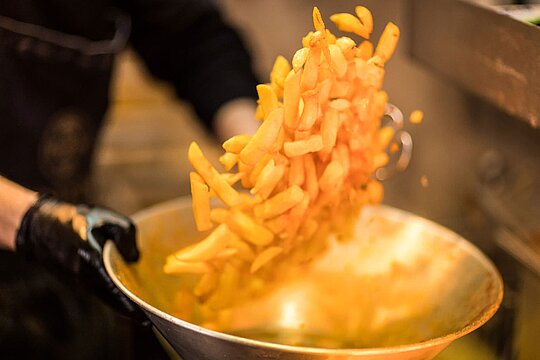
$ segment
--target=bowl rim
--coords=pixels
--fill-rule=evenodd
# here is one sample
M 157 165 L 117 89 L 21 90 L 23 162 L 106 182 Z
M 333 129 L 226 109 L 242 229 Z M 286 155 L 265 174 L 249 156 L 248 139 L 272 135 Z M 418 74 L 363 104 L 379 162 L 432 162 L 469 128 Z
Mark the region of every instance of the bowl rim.
M 408 352 L 445 345 L 446 346 L 455 340 L 469 334 L 483 325 L 496 313 L 502 302 L 504 291 L 504 286 L 501 274 L 491 260 L 473 244 L 455 232 L 437 223 L 407 211 L 386 205 L 381 204 L 376 206 L 369 206 L 368 209 L 381 208 L 393 218 L 409 218 L 413 217 L 417 220 L 423 222 L 426 226 L 439 232 L 445 234 L 444 239 L 455 243 L 459 246 L 465 248 L 483 264 L 490 274 L 494 275 L 499 289 L 496 301 L 485 309 L 475 320 L 460 330 L 441 336 L 419 342 L 385 347 L 351 348 L 341 348 L 337 349 L 287 345 L 246 338 L 205 328 L 173 316 L 153 306 L 137 296 L 125 286 L 115 273 L 111 261 L 112 252 L 117 251 L 113 242 L 109 240 L 104 246 L 103 259 L 106 270 L 115 285 L 129 298 L 143 309 L 175 325 L 199 334 L 241 345 L 267 348 L 280 351 L 318 355 L 381 355 L 402 352 Z M 183 206 L 191 206 L 191 196 L 185 196 L 156 204 L 135 213 L 132 217 L 136 224 L 143 219 L 156 213 L 161 213 L 177 209 Z

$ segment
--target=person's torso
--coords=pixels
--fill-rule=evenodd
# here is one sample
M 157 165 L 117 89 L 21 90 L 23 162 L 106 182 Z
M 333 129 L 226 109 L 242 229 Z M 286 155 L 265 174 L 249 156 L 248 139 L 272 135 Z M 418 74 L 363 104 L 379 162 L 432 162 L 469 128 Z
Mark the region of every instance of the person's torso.
M 52 191 L 70 200 L 76 200 L 82 194 L 89 171 L 92 151 L 100 125 L 108 105 L 108 92 L 114 56 L 126 43 L 129 32 L 129 18 L 117 11 L 109 0 L 86 1 L 82 0 L 35 0 L 29 1 L 7 0 L 0 3 L 0 174 L 37 191 Z

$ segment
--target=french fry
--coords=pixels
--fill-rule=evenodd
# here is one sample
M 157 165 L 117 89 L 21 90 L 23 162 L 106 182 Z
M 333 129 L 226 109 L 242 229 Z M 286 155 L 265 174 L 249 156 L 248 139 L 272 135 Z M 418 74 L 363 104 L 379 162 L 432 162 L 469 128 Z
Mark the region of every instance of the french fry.
M 306 131 L 311 129 L 318 117 L 319 106 L 318 101 L 318 95 L 319 95 L 317 91 L 312 90 L 310 91 L 306 91 L 302 97 L 304 105 L 300 118 L 298 129 L 300 131 Z
M 409 122 L 413 124 L 419 124 L 422 122 L 423 118 L 424 115 L 422 111 L 418 110 L 416 110 L 412 112 L 409 118 Z
M 282 149 L 286 136 L 284 128 L 282 127 L 279 132 L 276 140 L 274 143 L 273 147 L 270 150 L 271 153 L 275 155 L 276 154 Z
M 320 63 L 321 52 L 321 48 L 317 44 L 310 46 L 306 61 L 305 62 L 301 79 L 300 89 L 303 91 L 314 89 L 317 83 L 318 75 L 319 71 L 318 71 Z
M 289 157 L 295 157 L 303 155 L 314 152 L 320 151 L 323 147 L 323 143 L 322 136 L 317 134 L 318 135 L 313 135 L 308 138 L 304 140 L 295 141 L 289 142 L 285 142 L 283 147 L 285 155 Z
M 260 120 L 260 121 L 264 120 L 264 115 L 263 110 L 260 104 L 257 104 L 256 110 L 255 117 L 256 120 Z M 273 83 L 272 85 L 274 85 Z
M 366 8 L 362 6 L 358 6 L 355 8 L 355 12 L 357 16 L 361 22 L 368 33 L 371 34 L 373 30 L 373 18 L 371 12 Z
M 240 160 L 249 165 L 255 165 L 265 154 L 267 152 L 271 150 L 273 144 L 276 140 L 280 131 L 283 121 L 284 110 L 281 108 L 275 108 L 268 116 L 258 129 L 246 146 L 242 150 L 240 153 Z
M 367 29 L 361 22 L 358 18 L 353 15 L 346 13 L 338 13 L 340 14 L 335 14 L 330 17 L 330 20 L 335 23 L 339 30 L 347 32 L 351 32 L 356 34 L 366 39 L 369 39 L 370 33 Z
M 217 208 L 211 210 L 211 216 L 212 220 L 230 228 L 235 234 L 240 236 L 254 245 L 267 245 L 273 241 L 273 234 L 262 225 L 258 224 L 252 219 L 241 211 L 237 209 L 228 210 L 223 208 Z
M 210 163 L 203 154 L 199 146 L 194 142 L 192 142 L 189 148 L 188 155 L 189 160 L 192 165 L 199 174 L 203 178 L 210 188 L 214 190 L 219 198 L 227 205 L 232 206 L 239 204 L 240 199 L 238 192 L 231 187 L 221 176 L 217 171 Z
M 325 107 L 329 101 L 329 96 L 333 83 L 331 79 L 326 79 L 321 82 L 320 82 L 318 86 L 319 96 L 318 101 L 321 108 Z
M 275 109 L 279 106 L 277 95 L 269 84 L 259 84 L 256 88 L 258 93 L 259 99 L 259 104 L 262 109 L 264 119 Z
M 215 209 L 211 209 L 210 214 L 211 220 L 217 223 L 221 224 L 225 224 L 228 220 L 229 212 L 227 209 L 223 208 L 213 208 Z
M 382 117 L 384 113 L 386 106 L 388 102 L 388 94 L 384 91 L 379 91 L 374 94 L 374 102 L 375 116 L 378 118 Z
M 314 32 L 313 31 L 309 31 L 302 39 L 302 44 L 304 48 L 309 48 L 309 46 L 311 42 L 311 38 L 312 38 Z
M 350 82 L 355 81 L 356 79 L 356 67 L 354 63 L 350 58 L 354 56 L 355 55 L 351 55 L 352 51 L 349 51 L 346 55 L 345 53 L 348 62 L 347 66 L 347 70 L 344 79 Z
M 301 68 L 297 71 L 292 70 L 287 76 L 285 80 L 284 95 L 283 94 L 284 117 L 284 123 L 287 128 L 291 129 L 295 129 L 298 125 L 298 120 L 297 116 L 300 97 L 300 83 L 303 71 Z
M 343 53 L 345 53 L 354 48 L 356 45 L 355 41 L 348 37 L 344 36 L 337 39 L 335 44 L 340 48 Z
M 352 105 L 351 102 L 346 99 L 334 99 L 336 100 L 332 100 L 329 104 L 329 107 L 335 110 L 339 111 L 343 111 L 348 110 L 351 106 Z
M 250 192 L 259 195 L 263 199 L 267 199 L 275 188 L 283 176 L 285 169 L 285 165 L 272 165 L 265 167 L 261 173 L 255 185 Z
M 319 181 L 319 186 L 322 192 L 331 192 L 336 189 L 340 187 L 341 183 L 343 182 L 344 172 L 342 165 L 337 161 L 331 161 L 326 168 L 323 173 Z
M 211 309 L 215 310 L 219 310 L 224 309 L 231 305 L 233 301 L 235 294 L 229 289 L 234 289 L 238 287 L 240 276 L 239 271 L 234 266 L 229 263 L 225 263 L 225 264 L 219 278 L 218 283 L 216 290 L 211 297 L 207 300 L 206 305 Z
M 243 188 L 247 188 L 251 187 L 250 175 L 253 170 L 254 167 L 245 163 L 239 159 L 238 164 L 238 170 L 241 174 L 242 173 L 241 181 Z
M 202 275 L 202 276 L 197 285 L 194 289 L 194 295 L 200 298 L 210 293 L 217 287 L 219 278 L 218 274 L 215 272 L 210 272 Z
M 239 253 L 239 250 L 235 248 L 226 248 L 224 249 L 216 254 L 215 253 L 214 260 L 222 260 L 220 261 L 226 260 L 229 258 L 233 257 Z
M 377 181 L 373 180 L 368 183 L 367 187 L 367 191 L 370 203 L 372 204 L 376 204 L 381 202 L 383 198 L 384 194 L 384 190 L 382 184 Z
M 240 257 L 241 256 L 244 260 L 248 261 L 252 261 L 254 259 L 255 255 L 255 254 L 250 245 L 243 241 L 237 236 L 235 236 L 230 238 L 229 241 L 229 246 L 237 250 Z
M 317 198 L 319 191 L 319 186 L 316 168 L 315 162 L 312 154 L 306 154 L 303 158 L 304 162 L 305 178 L 305 188 L 311 200 L 313 201 Z
M 240 181 L 243 176 L 243 173 L 239 172 L 235 173 L 222 173 L 221 175 L 224 180 L 230 185 L 233 185 Z
M 293 185 L 286 190 L 277 194 L 271 198 L 267 200 L 261 204 L 255 206 L 254 211 L 256 217 L 260 219 L 266 219 L 274 217 L 282 214 L 300 202 L 301 202 L 304 197 L 304 193 L 300 187 L 296 185 Z
M 389 156 L 385 153 L 384 152 L 375 155 L 373 161 L 373 168 L 376 169 L 380 168 L 386 165 L 389 161 Z
M 301 225 L 302 220 L 306 211 L 308 208 L 310 201 L 310 197 L 306 193 L 301 202 L 300 202 L 290 209 L 289 220 L 286 231 L 289 239 L 294 239 Z
M 238 155 L 234 153 L 226 152 L 226 153 L 221 156 L 220 155 L 219 161 L 224 167 L 226 171 L 230 171 L 236 164 L 238 160 Z
M 223 143 L 222 147 L 226 152 L 235 154 L 239 154 L 251 139 L 252 135 L 237 135 L 232 137 Z
M 204 239 L 190 246 L 173 253 L 174 258 L 180 261 L 187 262 L 204 262 L 209 260 L 227 246 L 228 238 L 232 236 L 232 234 L 227 225 L 221 224 Z
M 393 54 L 396 48 L 400 35 L 400 30 L 396 25 L 391 22 L 389 22 L 386 26 L 380 38 L 375 51 L 375 55 L 378 56 L 385 62 L 389 60 Z
M 254 187 L 262 171 L 273 158 L 272 154 L 266 153 L 260 160 L 260 161 L 255 164 L 249 176 L 250 183 L 251 183 Z M 275 159 L 274 162 L 275 164 Z
M 337 110 L 330 108 L 326 113 L 321 125 L 321 133 L 322 143 L 321 154 L 329 154 L 331 150 L 335 145 L 336 143 L 339 125 L 339 114 Z
M 326 40 L 328 44 L 336 44 L 337 39 L 338 38 L 327 29 L 325 30 L 326 34 Z M 328 57 L 327 58 L 328 60 Z
M 305 177 L 304 170 L 304 161 L 302 156 L 298 156 L 290 158 L 289 180 L 288 183 L 289 186 L 296 185 L 301 186 L 304 182 Z
M 291 68 L 290 67 L 288 60 L 284 57 L 280 55 L 276 59 L 270 74 L 270 81 L 283 89 L 285 79 Z
M 273 233 L 262 225 L 257 223 L 249 216 L 240 211 L 232 210 L 230 213 L 227 223 L 237 234 L 254 245 L 265 246 L 269 244 L 273 241 L 274 237 Z
M 325 25 L 319 10 L 317 7 L 314 7 L 312 14 L 313 22 L 315 29 L 322 35 L 320 41 L 320 42 L 324 56 L 329 63 L 331 63 L 330 53 L 328 49 L 328 44 L 334 44 L 336 39 L 325 27 Z M 310 45 L 312 44 L 313 36 L 310 40 Z
M 362 60 L 366 61 L 372 57 L 373 55 L 373 45 L 370 41 L 366 40 L 361 43 L 357 49 L 357 57 Z M 357 67 L 357 71 L 358 73 L 358 69 Z
M 305 47 L 298 50 L 297 50 L 292 59 L 292 64 L 294 71 L 297 71 L 303 67 L 307 59 L 309 52 L 309 47 Z
M 309 138 L 311 136 L 312 132 L 309 130 L 296 130 L 294 133 L 294 141 L 305 140 Z
M 337 154 L 339 154 L 339 158 L 343 169 L 344 175 L 344 177 L 347 177 L 350 170 L 350 151 L 348 146 L 344 143 L 339 143 L 336 147 Z
M 192 198 L 192 208 L 197 229 L 200 231 L 205 231 L 211 229 L 213 226 L 210 216 L 210 196 L 208 186 L 204 182 L 201 176 L 194 172 L 190 172 L 190 182 Z
M 275 234 L 277 235 L 283 232 L 285 229 L 289 221 L 289 217 L 288 214 L 283 214 L 270 219 L 266 220 L 264 224 L 269 229 Z
M 331 56 L 333 67 L 338 78 L 342 78 L 341 77 L 345 76 L 348 67 L 348 63 L 342 51 L 338 45 L 329 45 L 330 56 Z
M 312 14 L 313 21 L 314 27 L 316 31 L 324 32 L 325 30 L 325 25 L 320 12 L 318 8 L 316 7 L 314 7 Z
M 190 262 L 182 261 L 170 256 L 166 258 L 166 262 L 162 270 L 167 274 L 191 273 L 200 274 L 208 273 L 212 271 L 212 267 L 204 262 Z
M 388 127 L 384 127 L 379 130 L 379 143 L 382 148 L 386 148 L 392 139 L 393 139 L 395 131 L 392 127 L 386 126 Z
M 338 81 L 334 82 L 332 87 L 330 91 L 330 97 L 333 98 L 345 98 L 349 96 L 349 93 L 351 89 L 351 85 L 349 81 L 344 80 L 342 81 Z
M 319 222 L 313 219 L 308 219 L 302 224 L 301 233 L 304 239 L 310 239 L 315 233 L 319 227 Z
M 274 246 L 266 249 L 257 256 L 253 262 L 251 266 L 250 271 L 252 274 L 256 272 L 262 267 L 269 262 L 274 258 L 283 252 L 283 249 L 280 247 Z
M 243 202 L 239 205 L 233 208 L 241 211 L 251 211 L 255 205 L 261 202 L 261 200 L 256 197 L 252 197 L 247 193 L 241 193 L 240 196 L 242 201 Z

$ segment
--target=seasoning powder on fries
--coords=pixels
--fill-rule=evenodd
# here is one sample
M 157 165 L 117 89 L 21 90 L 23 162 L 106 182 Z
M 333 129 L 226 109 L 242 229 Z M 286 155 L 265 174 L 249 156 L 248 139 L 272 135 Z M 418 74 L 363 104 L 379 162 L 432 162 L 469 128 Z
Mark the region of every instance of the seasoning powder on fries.
M 330 17 L 340 30 L 360 36 L 359 43 L 346 36 L 338 38 L 327 30 L 317 7 L 313 11 L 314 30 L 302 39 L 303 47 L 293 56 L 291 65 L 282 55 L 277 58 L 270 75 L 270 83 L 258 85 L 259 102 L 258 117 L 262 122 L 254 136 L 238 135 L 223 143 L 224 153 L 219 159 L 225 170 L 221 173 L 208 161 L 196 142 L 190 145 L 188 157 L 195 170 L 190 176 L 195 223 L 200 231 L 212 230 L 206 238 L 167 257 L 164 271 L 171 274 L 194 273 L 201 277 L 194 294 L 209 311 L 219 311 L 262 292 L 278 279 L 283 279 L 324 252 L 331 234 L 344 241 L 351 236 L 355 220 L 363 206 L 380 202 L 383 196 L 383 186 L 374 179 L 374 171 L 388 161 L 386 150 L 394 133 L 389 128 L 380 128 L 388 97 L 381 88 L 384 75 L 384 66 L 394 52 L 399 36 L 399 28 L 391 22 L 387 25 L 376 47 L 368 40 L 373 28 L 372 16 L 368 9 L 358 6 L 354 14 L 335 14 Z M 211 197 L 218 197 L 224 206 L 211 209 Z

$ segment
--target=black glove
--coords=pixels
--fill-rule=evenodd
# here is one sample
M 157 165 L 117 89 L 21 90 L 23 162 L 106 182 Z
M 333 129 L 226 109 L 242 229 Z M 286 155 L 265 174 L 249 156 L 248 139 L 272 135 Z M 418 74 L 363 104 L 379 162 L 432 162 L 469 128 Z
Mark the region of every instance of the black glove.
M 139 257 L 139 252 L 136 246 L 136 228 L 128 218 L 108 209 L 86 205 L 75 205 L 60 201 L 49 195 L 42 195 L 23 217 L 16 237 L 16 251 L 23 255 L 31 261 L 35 261 L 55 270 L 67 271 L 72 274 L 81 282 L 90 287 L 93 292 L 120 312 L 145 325 L 150 323 L 143 312 L 115 286 L 105 270 L 102 255 L 103 246 L 107 240 L 112 240 L 125 260 L 129 262 L 137 261 Z

